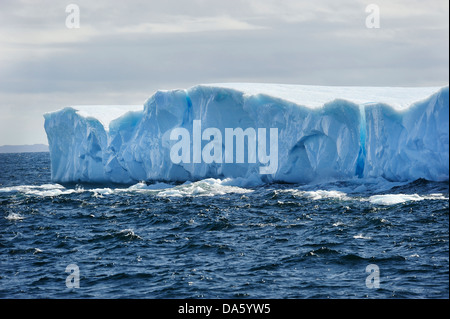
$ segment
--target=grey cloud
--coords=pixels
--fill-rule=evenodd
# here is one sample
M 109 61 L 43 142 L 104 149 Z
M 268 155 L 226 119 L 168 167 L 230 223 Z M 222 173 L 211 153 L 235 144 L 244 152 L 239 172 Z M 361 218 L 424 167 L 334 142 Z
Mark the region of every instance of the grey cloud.
M 156 90 L 190 86 L 200 83 L 223 82 L 266 82 L 331 85 L 387 85 L 391 86 L 444 85 L 448 82 L 448 11 L 443 11 L 444 1 L 411 2 L 399 1 L 395 5 L 388 1 L 379 1 L 382 15 L 381 29 L 368 29 L 364 26 L 366 1 L 331 1 L 313 2 L 266 0 L 230 1 L 102 1 L 73 1 L 81 7 L 81 28 L 70 30 L 65 27 L 65 3 L 47 0 L 37 2 L 19 1 L 1 1 L 0 6 L 0 106 L 2 115 L 1 126 L 11 130 L 10 136 L 23 136 L 22 140 L 29 138 L 29 143 L 41 142 L 45 135 L 24 135 L 10 119 L 14 117 L 32 127 L 38 127 L 43 120 L 20 116 L 28 108 L 35 114 L 69 104 L 92 104 L 141 103 Z M 3 135 L 0 144 L 14 143 L 13 138 Z M 171 32 L 162 32 L 167 25 Z M 191 29 L 186 33 L 183 27 Z

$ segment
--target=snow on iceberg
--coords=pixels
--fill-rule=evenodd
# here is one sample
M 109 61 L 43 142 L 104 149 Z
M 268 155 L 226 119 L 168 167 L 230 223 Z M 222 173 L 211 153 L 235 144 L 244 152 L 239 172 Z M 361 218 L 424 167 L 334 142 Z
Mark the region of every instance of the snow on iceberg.
M 211 178 L 233 178 L 253 184 L 260 182 L 280 182 L 307 183 L 315 181 L 381 177 L 391 181 L 406 181 L 421 178 L 437 181 L 449 180 L 449 88 L 337 87 L 267 84 L 232 83 L 224 84 L 198 85 L 186 90 L 158 91 L 141 106 L 75 106 L 44 114 L 51 157 L 52 180 L 56 182 L 101 182 L 134 183 L 140 181 L 184 181 Z M 173 139 L 171 131 L 185 132 L 186 142 L 181 152 L 189 151 L 183 161 L 174 161 L 170 151 L 182 140 Z M 276 158 L 269 158 L 276 169 L 265 174 L 260 174 L 270 155 L 276 154 Z M 243 130 L 228 140 L 232 147 L 225 145 L 229 131 L 236 133 L 238 128 Z M 211 155 L 210 150 L 216 156 L 214 161 L 201 160 Z M 201 125 L 204 134 L 197 132 L 196 124 Z M 202 157 L 194 155 L 196 150 L 203 150 Z M 276 129 L 277 135 L 272 135 L 270 129 Z M 239 161 L 241 149 L 245 153 Z M 255 156 L 263 146 L 267 147 Z M 239 149 L 239 137 L 242 143 Z

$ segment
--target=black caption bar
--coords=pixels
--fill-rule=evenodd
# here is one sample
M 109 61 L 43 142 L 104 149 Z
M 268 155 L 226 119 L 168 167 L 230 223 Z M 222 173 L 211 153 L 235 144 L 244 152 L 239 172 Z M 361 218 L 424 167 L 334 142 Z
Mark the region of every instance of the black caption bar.
M 0 305 L 5 312 L 9 306 L 16 316 L 22 314 L 27 315 L 31 309 L 34 313 L 65 315 L 75 316 L 79 315 L 84 317 L 94 315 L 96 311 L 103 317 L 110 314 L 117 315 L 121 312 L 125 312 L 129 314 L 138 314 L 144 318 L 161 318 L 165 319 L 174 318 L 260 318 L 264 319 L 273 318 L 294 318 L 311 317 L 311 312 L 321 316 L 331 315 L 335 316 L 345 314 L 359 314 L 358 318 L 363 314 L 385 315 L 386 311 L 398 310 L 405 314 L 413 314 L 420 307 L 419 303 L 423 302 L 423 307 L 433 307 L 433 311 L 439 308 L 446 309 L 449 303 L 449 299 L 439 300 L 367 300 L 321 299 L 307 300 L 285 299 L 142 299 L 53 299 L 4 299 L 0 301 Z

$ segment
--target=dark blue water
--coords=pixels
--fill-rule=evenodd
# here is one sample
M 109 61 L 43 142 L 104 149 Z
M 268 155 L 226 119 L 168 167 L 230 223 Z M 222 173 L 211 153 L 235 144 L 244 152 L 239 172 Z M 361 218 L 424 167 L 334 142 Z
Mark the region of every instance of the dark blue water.
M 449 184 L 421 180 L 397 184 L 379 181 L 338 182 L 312 186 L 285 184 L 273 184 L 250 188 L 240 187 L 229 181 L 207 180 L 179 185 L 141 183 L 134 185 L 58 185 L 50 181 L 50 161 L 48 153 L 25 153 L 21 154 L 0 154 L 0 298 L 449 298 Z M 65 268 L 73 263 L 79 270 L 79 288 L 65 284 L 72 273 Z M 367 266 L 380 272 L 366 272 Z

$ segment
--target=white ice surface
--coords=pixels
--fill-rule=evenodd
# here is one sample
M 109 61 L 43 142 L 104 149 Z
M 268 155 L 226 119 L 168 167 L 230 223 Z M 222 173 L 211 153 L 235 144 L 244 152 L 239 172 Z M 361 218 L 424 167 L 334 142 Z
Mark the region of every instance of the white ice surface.
M 209 86 L 227 88 L 237 90 L 249 95 L 263 94 L 282 99 L 301 105 L 313 108 L 321 107 L 326 103 L 338 99 L 342 99 L 350 101 L 356 104 L 385 103 L 399 110 L 406 108 L 415 102 L 425 99 L 440 89 L 440 87 L 382 87 L 328 86 L 300 85 L 277 84 L 265 83 L 217 83 L 204 86 Z

